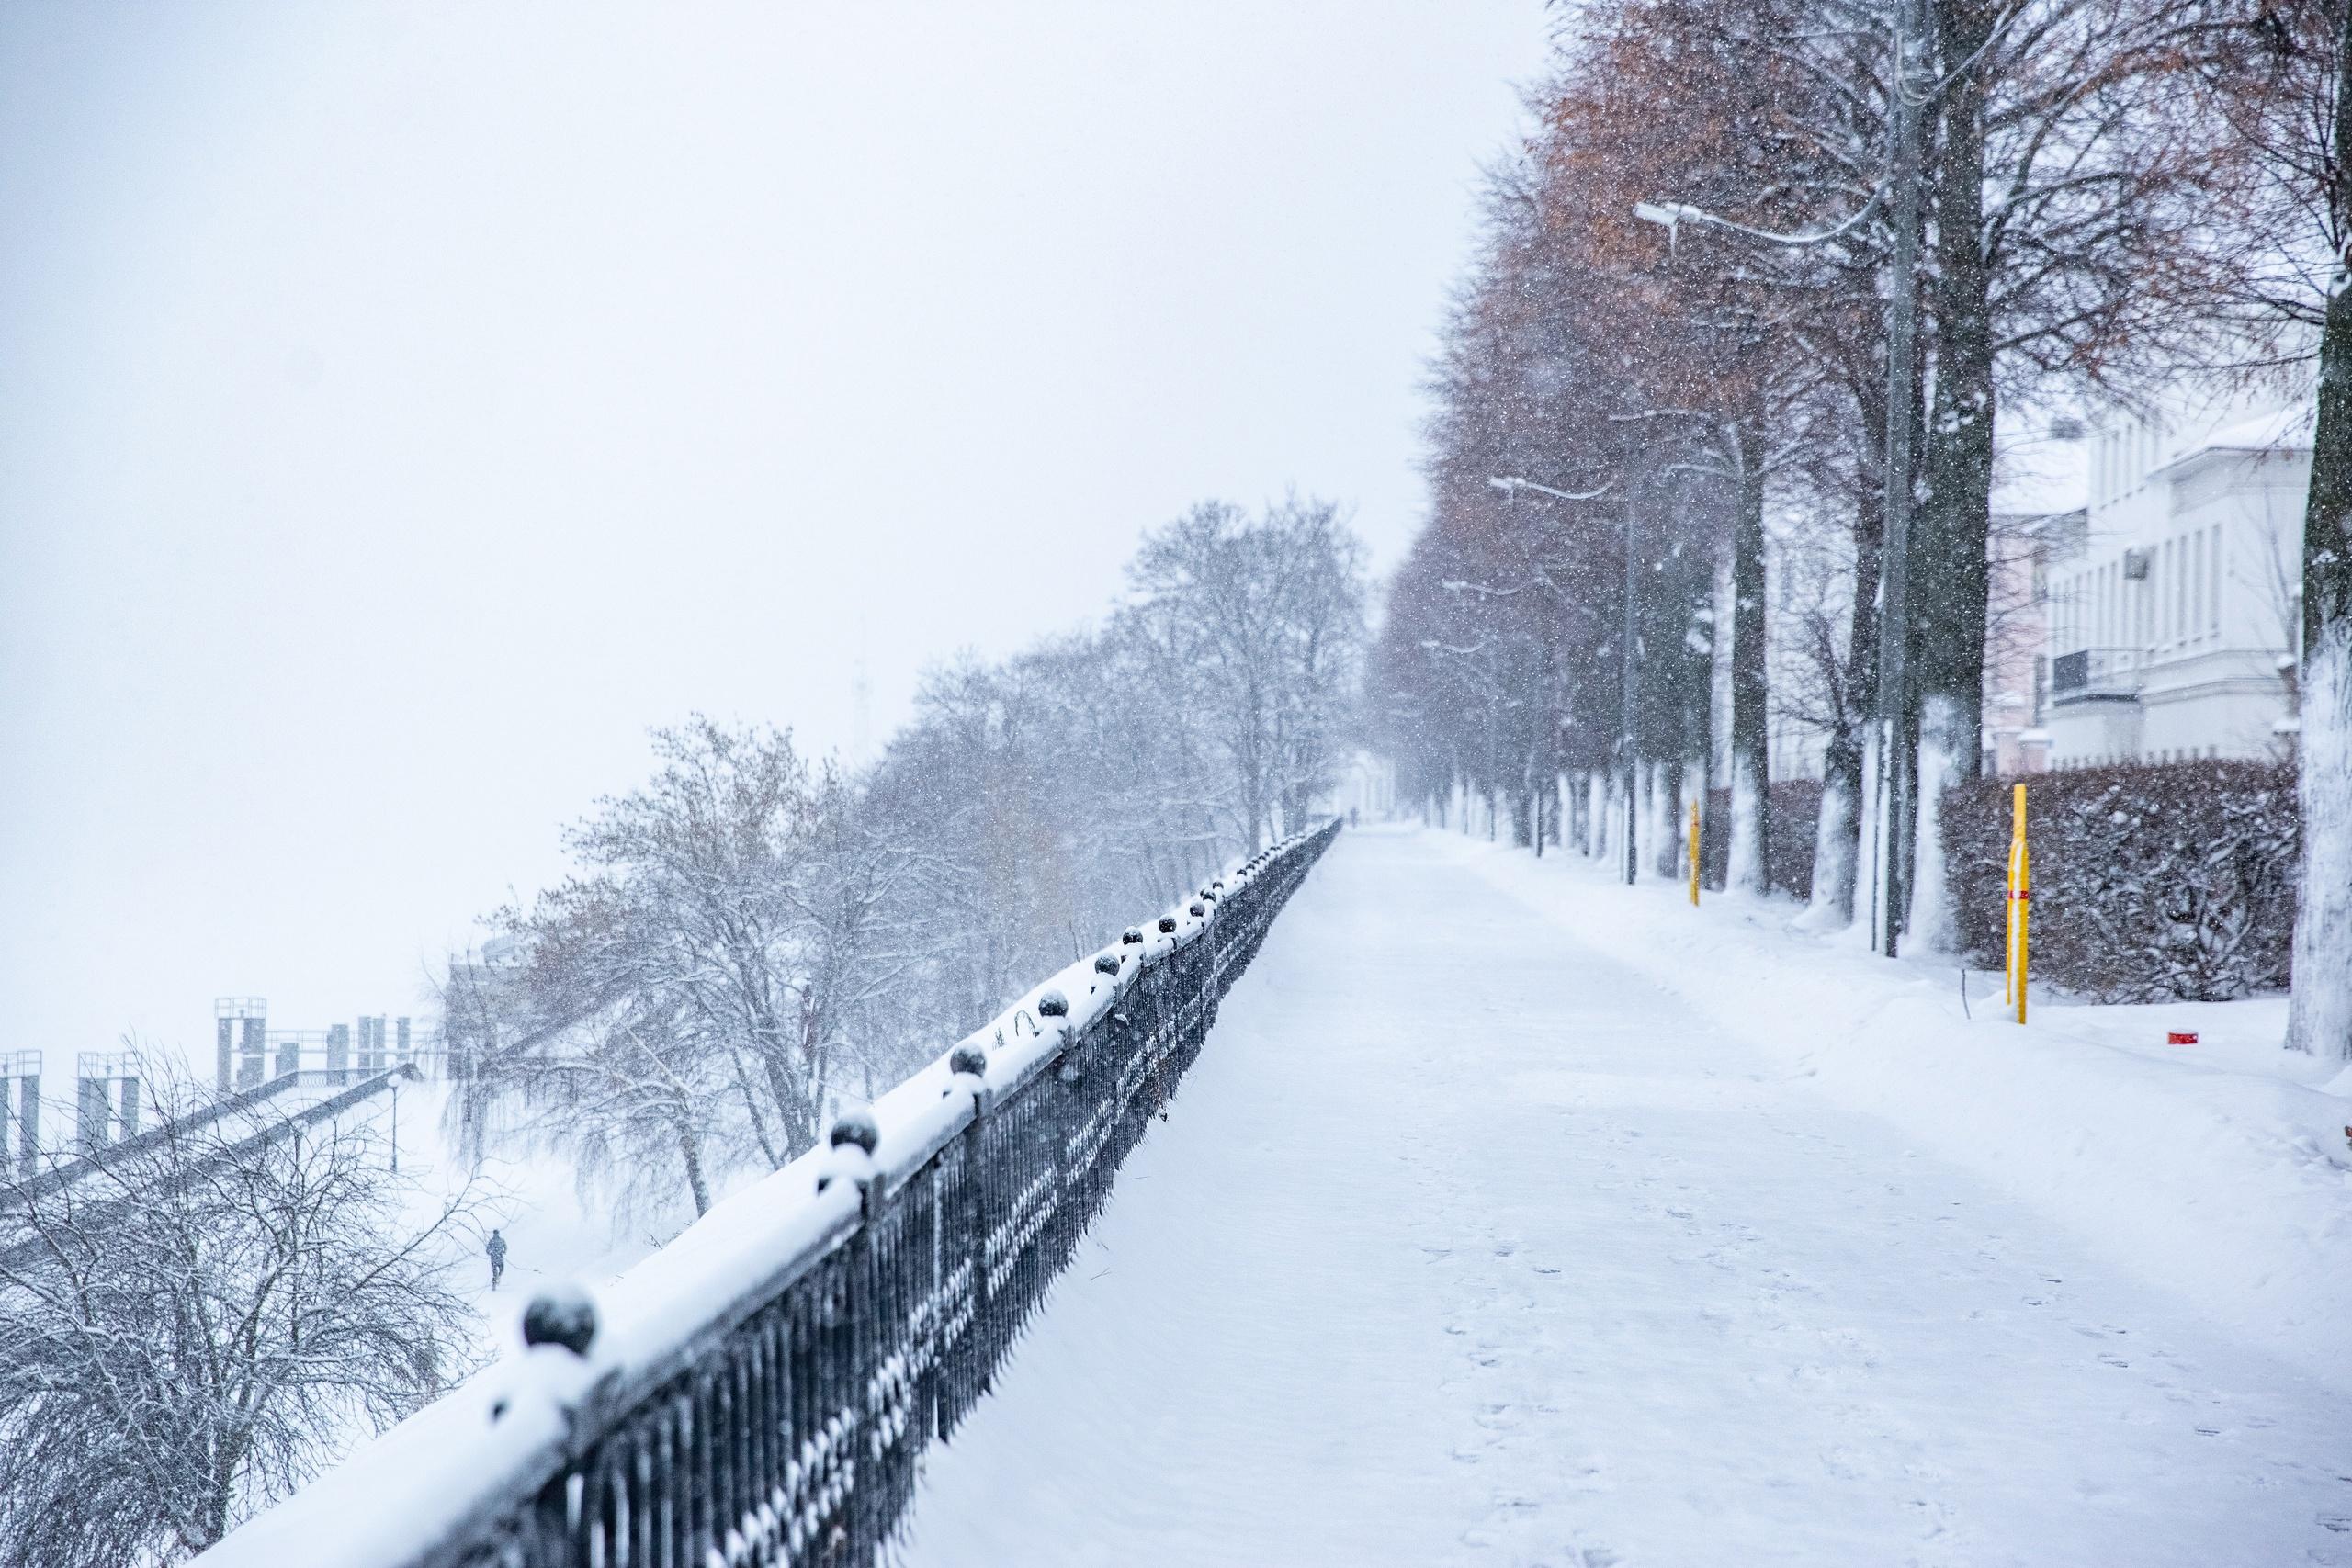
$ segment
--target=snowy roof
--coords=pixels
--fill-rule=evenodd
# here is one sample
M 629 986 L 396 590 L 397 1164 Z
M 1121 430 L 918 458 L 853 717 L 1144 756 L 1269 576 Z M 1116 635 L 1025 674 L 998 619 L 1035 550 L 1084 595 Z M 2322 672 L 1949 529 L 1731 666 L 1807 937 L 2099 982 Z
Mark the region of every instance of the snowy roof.
M 1996 514 L 2010 516 L 2040 516 L 2074 511 L 2087 505 L 2089 477 L 2088 443 L 2079 435 L 2057 435 L 2045 429 L 2027 432 L 2003 432 L 1996 449 L 1995 483 L 1990 508 Z
M 2225 453 L 2260 453 L 2277 451 L 2308 451 L 2312 446 L 2316 411 L 2312 401 L 2300 401 L 2221 425 L 2154 471 L 2167 475 L 2207 457 Z

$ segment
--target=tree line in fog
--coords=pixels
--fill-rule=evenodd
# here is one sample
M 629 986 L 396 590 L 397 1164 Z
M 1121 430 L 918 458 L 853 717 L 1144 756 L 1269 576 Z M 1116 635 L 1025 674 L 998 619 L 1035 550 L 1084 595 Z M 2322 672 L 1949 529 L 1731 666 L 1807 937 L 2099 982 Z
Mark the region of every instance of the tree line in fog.
M 700 1213 L 729 1174 L 775 1168 L 816 1145 L 830 1106 L 877 1095 L 1047 974 L 1303 820 L 1333 777 L 1356 695 L 1365 596 L 1360 547 L 1329 503 L 1294 498 L 1255 512 L 1211 502 L 1148 535 L 1128 566 L 1126 593 L 1099 626 L 1063 633 L 999 663 L 963 659 L 926 676 L 911 719 L 865 769 L 805 754 L 787 730 L 695 718 L 654 736 L 655 773 L 567 830 L 572 873 L 558 886 L 490 915 L 489 958 L 454 964 L 444 991 L 445 1026 L 465 1134 L 474 1147 L 557 1151 L 622 1204 L 664 1205 L 683 1193 Z

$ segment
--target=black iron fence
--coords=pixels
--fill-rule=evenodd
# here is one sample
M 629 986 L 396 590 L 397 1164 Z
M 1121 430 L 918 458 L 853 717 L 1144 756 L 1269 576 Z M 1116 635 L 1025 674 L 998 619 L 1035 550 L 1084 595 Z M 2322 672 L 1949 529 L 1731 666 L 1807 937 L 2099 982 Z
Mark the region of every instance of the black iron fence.
M 719 1208 L 664 1253 L 661 1299 L 616 1303 L 608 1323 L 578 1293 L 537 1298 L 526 1312 L 524 1374 L 469 1428 L 435 1407 L 309 1494 L 248 1525 L 200 1561 L 214 1567 L 280 1562 L 415 1568 L 657 1568 L 871 1563 L 904 1518 L 925 1444 L 951 1434 L 979 1396 L 1107 1195 L 1114 1176 L 1199 1051 L 1223 995 L 1257 951 L 1274 915 L 1336 833 L 1337 821 L 1262 852 L 1147 927 L 1062 974 L 873 1108 L 840 1120 L 831 1145 Z

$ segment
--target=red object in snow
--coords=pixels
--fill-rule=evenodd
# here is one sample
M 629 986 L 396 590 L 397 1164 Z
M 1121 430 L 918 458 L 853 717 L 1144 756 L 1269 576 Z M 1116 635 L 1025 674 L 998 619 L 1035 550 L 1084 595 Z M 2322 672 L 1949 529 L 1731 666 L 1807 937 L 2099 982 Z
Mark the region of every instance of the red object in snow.
M 2170 1031 L 2167 1034 L 2167 1043 L 2173 1045 L 2193 1045 L 2199 1043 L 2199 1033 L 2193 1031 Z

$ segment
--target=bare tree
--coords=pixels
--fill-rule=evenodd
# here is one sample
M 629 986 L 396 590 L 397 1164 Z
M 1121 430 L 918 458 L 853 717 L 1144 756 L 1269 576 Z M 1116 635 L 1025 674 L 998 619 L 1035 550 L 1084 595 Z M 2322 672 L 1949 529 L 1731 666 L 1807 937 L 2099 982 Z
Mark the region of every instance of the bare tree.
M 390 1172 L 386 1142 L 363 1121 L 300 1125 L 260 1104 L 216 1119 L 183 1118 L 198 1095 L 148 1064 L 143 1081 L 160 1085 L 161 1128 L 133 1144 L 91 1158 L 80 1180 L 49 1185 L 0 1175 L 0 1198 L 17 1232 L 0 1256 L 0 1560 L 52 1568 L 104 1568 L 185 1558 L 306 1482 L 356 1438 L 402 1418 L 471 1371 L 473 1312 L 448 1283 L 449 1260 L 473 1202 L 470 1189 L 431 1199 Z
M 1206 502 L 1148 537 L 1129 570 L 1135 598 L 1121 622 L 1156 665 L 1156 678 L 1177 689 L 1223 761 L 1230 783 L 1227 810 L 1252 851 L 1279 834 L 1285 818 L 1295 825 L 1308 800 L 1330 782 L 1354 689 L 1354 662 L 1363 633 L 1361 550 L 1329 503 L 1293 497 L 1253 519 L 1228 503 Z

